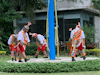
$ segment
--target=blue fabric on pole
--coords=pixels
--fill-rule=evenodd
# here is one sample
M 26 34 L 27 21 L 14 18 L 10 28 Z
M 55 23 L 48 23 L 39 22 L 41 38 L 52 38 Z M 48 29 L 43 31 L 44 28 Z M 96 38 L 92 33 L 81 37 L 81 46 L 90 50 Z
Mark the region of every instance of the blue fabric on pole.
M 59 25 L 55 23 L 55 26 L 56 24 L 59 29 Z
M 54 0 L 49 0 L 48 3 L 48 9 L 49 7 L 48 12 L 48 18 L 49 32 L 49 47 L 50 51 L 49 56 L 50 56 L 50 60 L 55 60 L 55 52 L 56 54 L 55 49 L 55 33 L 54 26 L 55 28 L 54 19 Z
M 57 6 L 56 9 L 58 10 Z
M 46 37 L 46 34 L 43 36 Z
M 45 15 L 44 20 L 46 20 L 47 16 L 46 17 Z

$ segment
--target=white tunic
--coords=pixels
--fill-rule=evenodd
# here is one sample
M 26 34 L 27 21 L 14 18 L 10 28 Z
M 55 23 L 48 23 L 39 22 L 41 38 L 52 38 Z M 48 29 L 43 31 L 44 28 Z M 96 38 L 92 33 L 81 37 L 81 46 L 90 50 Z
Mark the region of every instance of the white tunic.
M 14 37 L 10 36 L 8 40 L 8 45 L 11 45 L 12 43 L 12 38 Z M 19 45 L 17 44 L 17 45 L 13 47 L 15 48 Z M 15 42 L 16 42 L 16 41 L 15 40 Z
M 43 35 L 39 34 L 38 33 L 37 38 L 38 43 L 42 44 L 43 45 L 47 43 L 43 41 L 45 40 L 43 39 L 45 39 Z
M 81 40 L 82 39 L 86 38 L 85 37 L 84 31 L 82 29 L 82 34 L 80 39 L 80 42 L 75 46 L 78 47 L 79 47 L 82 41 Z M 78 28 L 77 28 L 71 31 L 71 33 L 70 38 L 73 39 L 73 37 L 75 30 L 78 31 L 80 29 Z
M 23 43 L 24 43 L 24 39 L 22 31 L 23 32 L 25 31 L 21 30 L 18 34 L 17 40 L 19 41 L 19 40 Z M 30 41 L 28 34 L 29 33 L 25 33 L 27 37 L 27 42 L 31 42 Z
M 10 36 L 8 40 L 8 45 L 11 45 L 12 40 L 12 36 Z
M 71 33 L 70 38 L 73 39 L 73 34 L 74 36 L 75 29 L 71 31 Z M 84 39 L 85 37 L 84 31 L 82 29 L 82 34 L 80 39 Z M 78 29 L 80 28 L 76 28 L 76 31 L 80 30 Z

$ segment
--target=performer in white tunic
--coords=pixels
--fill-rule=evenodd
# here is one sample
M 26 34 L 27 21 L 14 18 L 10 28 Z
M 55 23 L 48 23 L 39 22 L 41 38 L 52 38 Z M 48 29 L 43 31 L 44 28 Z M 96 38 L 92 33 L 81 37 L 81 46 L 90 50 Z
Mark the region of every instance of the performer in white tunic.
M 35 33 L 30 33 L 28 34 L 33 36 L 31 37 L 33 37 L 37 40 L 36 41 L 37 46 L 38 44 L 37 51 L 34 57 L 37 58 L 38 58 L 38 56 L 41 49 L 44 55 L 44 58 L 48 58 L 47 54 L 46 53 L 45 49 L 47 45 L 46 40 L 43 35 Z M 49 50 L 49 49 L 48 48 L 48 50 Z
M 14 51 L 15 53 L 15 61 L 17 61 L 18 52 L 18 48 L 17 44 L 18 44 L 17 38 L 17 34 L 13 34 L 9 37 L 8 42 L 9 48 L 11 51 L 11 57 L 13 62 L 14 58 Z
M 75 29 L 71 31 L 71 35 L 70 38 L 72 39 L 72 43 L 71 48 L 69 55 L 71 54 L 72 60 L 73 61 L 75 61 L 74 57 L 76 56 L 76 58 L 79 53 L 82 55 L 84 61 L 86 59 L 85 54 L 86 56 L 85 49 L 85 37 L 84 33 L 82 29 L 80 29 L 80 22 L 78 22 L 78 24 Z M 76 51 L 76 49 L 77 49 L 77 50 Z
M 19 42 L 19 47 L 21 55 L 20 53 L 19 58 L 19 62 L 22 62 L 21 57 L 22 55 L 24 58 L 25 62 L 29 60 L 28 58 L 27 60 L 27 57 L 25 53 L 26 45 L 28 45 L 29 47 L 30 43 L 29 45 L 30 40 L 27 32 L 28 32 L 29 28 L 28 26 L 24 26 L 22 30 L 18 33 L 18 38 L 17 39 Z

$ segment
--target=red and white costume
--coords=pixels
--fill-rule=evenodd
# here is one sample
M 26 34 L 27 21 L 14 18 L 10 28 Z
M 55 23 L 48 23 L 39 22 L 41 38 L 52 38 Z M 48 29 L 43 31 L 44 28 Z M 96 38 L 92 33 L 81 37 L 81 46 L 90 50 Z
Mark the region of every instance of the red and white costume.
M 15 36 L 17 35 L 13 34 L 9 37 L 8 42 L 9 47 L 10 45 L 11 51 L 14 51 L 18 53 L 17 46 L 17 42 L 18 41 L 14 40 L 14 36 Z
M 42 52 L 45 51 L 46 45 L 46 41 L 43 35 L 39 34 L 37 34 L 37 38 L 36 41 L 38 45 L 37 51 L 38 49 L 39 51 L 42 50 Z M 42 44 L 42 46 L 38 46 L 41 44 Z
M 77 42 L 76 47 L 79 49 L 77 50 L 82 50 L 83 49 L 82 46 L 82 39 L 86 38 L 85 37 L 85 35 L 83 31 L 84 30 L 82 30 L 78 28 L 75 29 L 71 31 L 71 36 L 69 37 L 73 40 L 75 35 L 77 35 L 79 34 L 76 32 L 80 32 L 79 37 L 79 39 L 77 36 L 78 40 L 78 44 Z M 77 34 L 75 34 L 75 33 L 76 33 Z M 72 45 L 73 47 L 73 44 Z M 81 46 L 81 47 L 80 48 L 80 46 Z
M 33 37 L 37 40 L 36 41 L 37 46 L 38 44 L 37 51 L 34 57 L 37 58 L 39 54 L 39 53 L 41 49 L 43 53 L 45 58 L 49 58 L 48 57 L 46 53 L 45 49 L 47 45 L 46 40 L 43 35 L 35 33 L 30 33 L 28 34 L 33 36 L 31 37 Z
M 76 53 L 76 49 L 79 50 L 83 50 L 83 39 L 85 39 L 85 37 L 84 33 L 82 29 L 76 27 L 75 29 L 71 31 L 71 36 L 70 37 L 72 40 L 71 52 L 70 53 L 72 52 L 71 57 L 75 57 Z
M 19 48 L 21 53 L 24 52 L 25 52 L 26 46 L 29 41 L 30 43 L 30 40 L 27 32 L 26 34 L 23 30 L 23 29 L 18 33 L 18 39 L 17 37 L 18 42 L 19 40 L 23 43 L 23 47 L 19 42 Z

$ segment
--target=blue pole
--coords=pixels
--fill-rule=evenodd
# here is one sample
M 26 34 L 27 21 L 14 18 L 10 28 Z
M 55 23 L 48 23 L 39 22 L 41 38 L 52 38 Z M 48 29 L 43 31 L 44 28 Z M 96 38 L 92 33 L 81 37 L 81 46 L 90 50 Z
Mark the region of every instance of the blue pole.
M 55 60 L 55 33 L 54 26 L 55 28 L 54 23 L 54 0 L 49 0 L 48 3 L 48 9 L 49 7 L 48 12 L 48 19 L 49 33 L 49 47 L 50 51 L 49 56 L 50 56 L 50 60 Z

